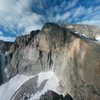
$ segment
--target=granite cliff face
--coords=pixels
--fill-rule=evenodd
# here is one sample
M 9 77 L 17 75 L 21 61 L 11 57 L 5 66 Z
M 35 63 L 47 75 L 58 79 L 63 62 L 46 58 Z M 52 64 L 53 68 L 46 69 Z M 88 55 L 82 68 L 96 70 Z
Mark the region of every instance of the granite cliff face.
M 61 92 L 61 93 L 66 95 L 67 93 L 71 95 L 72 96 L 74 100 L 98 100 L 94 98 L 99 98 L 100 94 L 100 44 L 95 41 L 97 40 L 93 40 L 83 37 L 79 36 L 79 35 L 74 33 L 74 31 L 64 27 L 60 27 L 59 25 L 52 23 L 46 23 L 41 30 L 33 31 L 28 35 L 17 37 L 14 43 L 11 44 L 9 49 L 7 49 L 6 60 L 6 71 L 8 78 L 10 78 L 18 74 L 34 75 L 40 72 L 52 70 L 58 77 L 63 87 L 58 88 Z

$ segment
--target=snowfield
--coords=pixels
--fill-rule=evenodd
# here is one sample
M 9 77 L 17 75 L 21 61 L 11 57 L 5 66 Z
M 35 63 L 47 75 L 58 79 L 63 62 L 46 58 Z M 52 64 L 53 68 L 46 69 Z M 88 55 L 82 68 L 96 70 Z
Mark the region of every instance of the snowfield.
M 48 80 L 44 87 L 42 91 L 38 91 L 37 94 L 36 92 L 34 96 L 33 94 L 29 100 L 38 100 L 43 93 L 44 95 L 44 93 L 48 91 L 46 90 L 52 90 L 58 93 L 59 93 L 57 90 L 57 89 L 59 85 L 59 80 L 55 74 L 53 73 L 55 72 L 50 71 L 46 72 L 43 72 L 39 74 L 38 83 L 38 87 L 44 80 L 48 79 Z
M 34 76 L 29 77 L 24 75 L 16 75 L 15 77 L 9 80 L 7 83 L 4 84 L 4 85 L 0 86 L 0 100 L 10 100 L 10 99 L 13 100 L 14 99 L 14 100 L 16 100 L 16 99 L 14 99 L 14 98 L 16 98 L 16 94 L 15 93 L 17 93 L 17 95 L 20 95 L 20 93 L 19 94 L 16 91 L 18 91 L 19 92 L 18 89 L 20 89 L 21 86 L 28 81 L 33 78 L 34 79 Z M 38 87 L 41 86 L 42 82 L 44 81 L 47 80 L 47 81 L 44 86 L 42 90 L 35 91 L 37 92 L 29 95 L 31 95 L 30 97 L 29 100 L 38 100 L 42 94 L 43 94 L 48 91 L 47 90 L 52 90 L 58 93 L 60 92 L 57 92 L 57 89 L 59 85 L 59 79 L 57 77 L 54 72 L 51 71 L 48 71 L 48 72 L 42 72 L 36 75 L 38 75 L 38 80 L 37 80 L 37 89 Z M 13 97 L 13 99 L 11 99 Z M 34 80 L 33 80 L 34 81 Z M 30 92 L 31 92 L 31 91 Z M 15 95 L 14 94 L 15 94 Z
M 97 35 L 96 40 L 100 42 L 100 36 L 98 36 Z
M 0 100 L 10 100 L 10 99 L 20 86 L 29 79 L 30 79 L 30 77 L 23 75 L 16 75 L 15 77 L 11 79 L 6 83 L 4 85 L 0 86 Z

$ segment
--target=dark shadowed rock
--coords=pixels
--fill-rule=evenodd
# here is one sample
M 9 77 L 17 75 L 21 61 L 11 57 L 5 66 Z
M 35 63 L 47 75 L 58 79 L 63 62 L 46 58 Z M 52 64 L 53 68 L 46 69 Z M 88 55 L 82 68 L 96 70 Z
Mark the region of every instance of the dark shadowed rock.
M 0 40 L 0 50 L 1 52 L 5 52 L 8 51 L 13 43 L 14 42 L 7 42 Z
M 46 92 L 46 93 L 41 95 L 39 100 L 73 100 L 71 96 L 68 94 L 65 96 L 60 95 L 53 91 L 49 90 Z
M 4 69 L 5 65 L 4 67 L 3 64 L 5 61 L 3 61 L 4 57 L 2 57 L 6 55 L 4 54 L 9 51 L 10 48 L 13 43 L 14 42 L 7 42 L 0 40 L 0 84 L 2 84 L 4 80 L 3 77 Z M 2 67 L 3 67 L 3 68 L 2 69 Z

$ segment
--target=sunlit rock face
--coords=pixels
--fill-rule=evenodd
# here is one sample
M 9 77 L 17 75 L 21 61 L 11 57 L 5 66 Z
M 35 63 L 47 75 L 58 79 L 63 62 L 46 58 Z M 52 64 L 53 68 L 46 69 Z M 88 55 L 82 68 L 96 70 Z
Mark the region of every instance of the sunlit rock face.
M 47 23 L 47 25 L 46 23 L 40 32 L 39 37 L 39 48 L 42 50 L 47 51 L 54 50 L 58 50 L 64 47 L 66 43 L 69 43 L 67 42 L 71 41 L 72 37 L 72 35 L 70 31 L 71 30 L 65 29 L 56 24 L 52 23 Z
M 80 100 L 84 98 L 85 99 L 87 100 L 89 98 L 89 94 L 92 92 L 96 92 L 100 93 L 99 88 L 100 90 L 100 78 L 99 80 L 100 73 L 99 75 L 100 69 L 100 45 L 95 43 L 92 41 L 88 41 L 81 38 L 76 38 L 79 36 L 75 36 L 71 31 L 67 29 L 63 29 L 60 27 L 56 25 L 52 24 L 46 24 L 40 33 L 40 49 L 44 51 L 45 52 L 51 52 L 51 58 L 52 66 L 54 66 L 53 69 L 55 72 L 63 82 L 65 84 L 65 88 L 64 92 L 67 93 L 67 92 L 71 94 L 73 97 L 74 98 L 80 99 Z M 58 34 L 57 36 L 55 35 Z M 63 31 L 64 30 L 66 31 Z M 66 37 L 63 37 L 64 36 Z M 43 45 L 44 44 L 46 45 Z
M 32 31 L 31 34 L 23 36 L 17 37 L 16 40 L 11 46 L 7 54 L 7 65 L 6 72 L 8 77 L 11 78 L 17 74 L 19 74 L 34 75 L 43 71 L 47 71 L 52 70 L 56 75 L 59 79 L 61 84 L 64 84 L 59 89 L 61 93 L 66 95 L 67 93 L 75 100 L 92 100 L 91 97 L 96 95 L 99 96 L 100 94 L 100 44 L 96 42 L 96 40 L 86 38 L 74 33 L 73 31 L 67 28 L 65 28 L 53 23 L 46 23 L 40 31 Z

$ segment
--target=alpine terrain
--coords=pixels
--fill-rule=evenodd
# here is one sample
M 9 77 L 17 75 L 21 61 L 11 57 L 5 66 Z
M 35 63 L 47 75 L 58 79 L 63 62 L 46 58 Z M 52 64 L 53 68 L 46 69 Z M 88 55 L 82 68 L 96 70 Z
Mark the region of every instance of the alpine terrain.
M 0 85 L 1 83 L 0 90 L 0 100 L 100 100 L 100 28 L 96 26 L 92 26 L 79 24 L 74 24 L 58 25 L 54 23 L 46 23 L 42 28 L 41 30 L 31 31 L 30 34 L 19 36 L 15 38 L 17 39 L 13 42 L 0 41 Z

